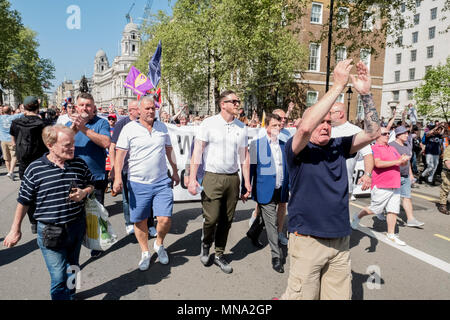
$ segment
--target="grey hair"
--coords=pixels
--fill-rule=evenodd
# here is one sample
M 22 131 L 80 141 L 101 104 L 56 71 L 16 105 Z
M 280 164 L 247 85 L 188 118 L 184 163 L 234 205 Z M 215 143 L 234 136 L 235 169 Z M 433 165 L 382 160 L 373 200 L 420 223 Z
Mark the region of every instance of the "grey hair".
M 143 101 L 148 100 L 153 102 L 154 105 L 155 103 L 155 95 L 153 94 L 148 94 L 148 95 L 141 97 L 141 99 L 139 101 L 138 106 L 141 107 Z

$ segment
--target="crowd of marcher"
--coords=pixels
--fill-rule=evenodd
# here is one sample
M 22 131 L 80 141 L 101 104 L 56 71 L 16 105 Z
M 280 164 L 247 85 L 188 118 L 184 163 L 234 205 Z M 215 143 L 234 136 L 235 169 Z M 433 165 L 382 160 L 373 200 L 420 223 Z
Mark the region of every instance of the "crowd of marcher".
M 15 215 L 11 230 L 4 240 L 5 247 L 13 247 L 20 241 L 22 220 L 28 216 L 51 277 L 51 299 L 74 299 L 75 290 L 67 287 L 67 266 L 79 265 L 80 248 L 86 229 L 83 201 L 91 192 L 102 205 L 108 190 L 115 196 L 121 193 L 126 233 L 135 235 L 141 248 L 138 267 L 142 272 L 150 268 L 149 235 L 154 238 L 153 248 L 161 264 L 169 264 L 170 256 L 164 245 L 165 237 L 170 230 L 173 207 L 173 187 L 181 182 L 167 124 L 199 126 L 186 167 L 185 184 L 192 195 L 200 194 L 204 220 L 202 230 L 200 261 L 205 266 L 213 263 L 226 273 L 233 273 L 233 268 L 224 255 L 238 200 L 256 202 L 247 234 L 254 246 L 262 248 L 258 238 L 265 227 L 271 252 L 272 269 L 283 274 L 286 261 L 285 248 L 290 256 L 290 271 L 287 287 L 281 299 L 351 299 L 351 276 L 349 242 L 352 229 L 357 229 L 361 219 L 370 213 L 387 222 L 387 239 L 398 245 L 406 245 L 395 232 L 396 217 L 402 204 L 408 218 L 407 226 L 420 228 L 425 224 L 414 217 L 411 198 L 411 185 L 426 182 L 432 185 L 441 177 L 442 187 L 439 211 L 447 215 L 447 198 L 450 188 L 450 152 L 448 146 L 448 127 L 446 123 L 435 123 L 426 127 L 423 133 L 417 123 L 408 123 L 404 112 L 402 121 L 395 123 L 395 110 L 388 124 L 380 120 L 370 92 L 371 80 L 368 68 L 361 62 L 356 64 L 356 76 L 350 75 L 353 60 L 349 59 L 338 63 L 334 71 L 334 82 L 329 91 L 298 120 L 289 118 L 295 104 L 290 104 L 286 114 L 281 108 L 265 115 L 261 121 L 255 112 L 249 120 L 235 91 L 225 91 L 219 96 L 220 113 L 212 116 L 190 115 L 187 106 L 182 106 L 174 116 L 156 109 L 155 96 L 148 95 L 130 103 L 127 109 L 96 108 L 93 96 L 82 92 L 73 104 L 69 103 L 60 111 L 51 108 L 40 114 L 40 101 L 34 97 L 27 97 L 17 114 L 8 106 L 2 107 L 0 118 L 0 139 L 9 179 L 15 180 L 14 168 L 18 162 L 21 183 Z M 371 189 L 371 205 L 349 220 L 349 201 L 354 200 L 352 177 L 358 157 L 364 159 L 364 173 L 359 182 L 364 190 Z M 363 128 L 350 124 L 344 105 L 335 101 L 350 81 L 360 95 L 364 109 Z M 249 141 L 248 128 L 261 128 L 257 137 Z M 101 257 L 102 251 L 91 250 L 92 258 Z M 296 131 L 285 130 L 295 125 Z M 214 255 L 209 253 L 214 244 Z

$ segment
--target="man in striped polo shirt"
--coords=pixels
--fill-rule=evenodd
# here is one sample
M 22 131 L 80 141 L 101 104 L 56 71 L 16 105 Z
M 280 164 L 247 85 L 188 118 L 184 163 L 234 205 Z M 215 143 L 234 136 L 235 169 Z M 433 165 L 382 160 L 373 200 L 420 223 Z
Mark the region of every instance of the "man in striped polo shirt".
M 43 254 L 51 279 L 51 287 L 50 292 L 52 300 L 72 300 L 76 290 L 69 288 L 67 271 L 68 267 L 79 266 L 79 258 L 81 246 L 86 229 L 86 224 L 84 208 L 84 200 L 88 194 L 94 191 L 92 176 L 85 162 L 79 158 L 74 158 L 74 141 L 75 131 L 63 125 L 57 125 L 52 127 L 46 127 L 42 135 L 44 143 L 50 151 L 37 160 L 31 163 L 25 172 L 19 192 L 18 202 L 12 227 L 3 244 L 9 248 L 14 246 L 21 240 L 21 224 L 30 204 L 36 204 L 34 217 L 38 222 L 37 230 L 38 234 L 37 242 Z

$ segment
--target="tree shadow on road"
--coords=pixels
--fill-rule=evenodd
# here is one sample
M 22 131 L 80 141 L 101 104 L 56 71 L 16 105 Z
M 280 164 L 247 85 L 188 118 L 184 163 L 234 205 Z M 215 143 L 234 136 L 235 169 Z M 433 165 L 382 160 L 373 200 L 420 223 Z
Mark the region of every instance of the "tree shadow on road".
M 6 248 L 2 250 L 0 250 L 0 267 L 16 261 L 36 250 L 39 249 L 36 239 L 34 239 L 22 245 L 13 247 L 14 248 Z M 4 240 L 2 239 L 1 238 L 0 242 Z
M 141 287 L 156 284 L 168 277 L 171 273 L 171 269 L 184 265 L 188 260 L 185 256 L 198 256 L 200 253 L 201 230 L 197 230 L 171 244 L 166 248 L 169 255 L 170 262 L 167 266 L 156 262 L 157 256 L 155 252 L 151 258 L 151 262 L 149 270 L 143 272 L 137 269 L 133 271 L 111 280 L 96 287 L 88 290 L 77 293 L 76 298 L 78 300 L 88 299 L 102 294 L 106 294 L 102 300 L 118 300 L 122 297 L 129 295 L 136 291 Z M 126 237 L 122 243 L 119 244 L 115 251 L 126 244 Z M 86 267 L 86 262 L 82 267 Z

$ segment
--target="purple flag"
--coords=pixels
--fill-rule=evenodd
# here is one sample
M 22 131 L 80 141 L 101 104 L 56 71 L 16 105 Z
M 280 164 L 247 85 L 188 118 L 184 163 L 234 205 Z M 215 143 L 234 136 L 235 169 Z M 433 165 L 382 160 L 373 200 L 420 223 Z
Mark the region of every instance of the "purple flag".
M 132 90 L 135 94 L 140 95 L 145 95 L 147 91 L 153 88 L 151 80 L 145 75 L 138 70 L 138 69 L 133 66 L 130 69 L 129 73 L 125 81 L 124 86 Z

